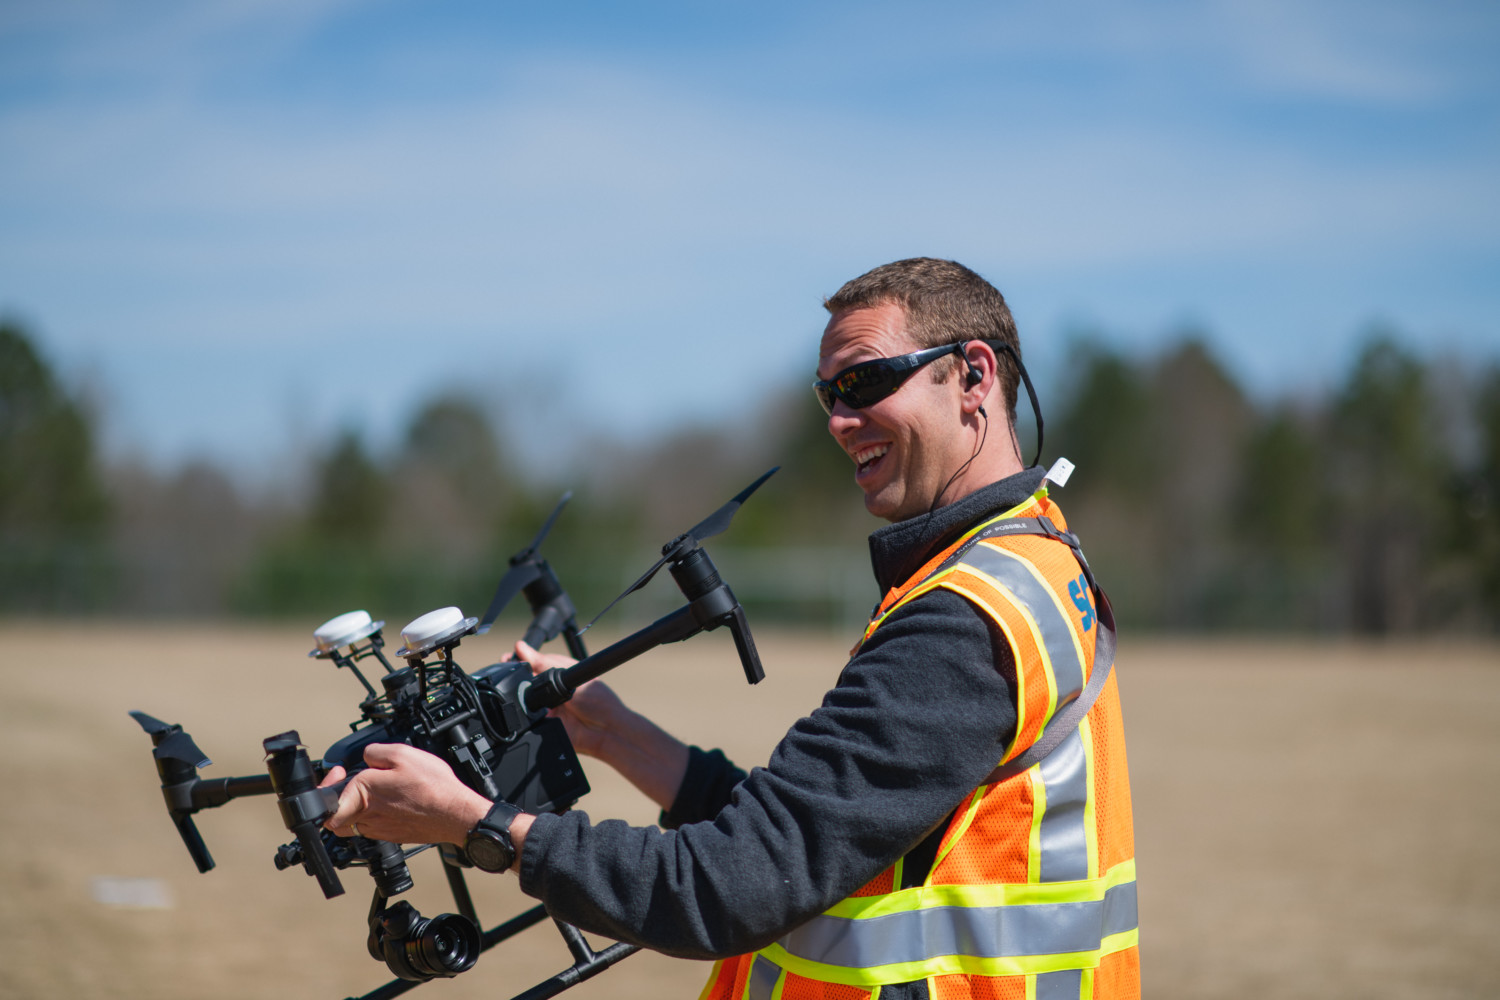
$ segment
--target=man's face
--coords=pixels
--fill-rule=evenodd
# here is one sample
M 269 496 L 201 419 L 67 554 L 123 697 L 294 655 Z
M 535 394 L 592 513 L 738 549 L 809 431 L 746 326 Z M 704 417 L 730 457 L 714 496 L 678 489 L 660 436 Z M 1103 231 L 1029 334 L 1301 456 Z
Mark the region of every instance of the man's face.
M 919 371 L 891 396 L 858 411 L 837 400 L 827 422 L 830 433 L 856 464 L 855 480 L 864 493 L 865 505 L 873 515 L 895 522 L 929 511 L 949 478 L 968 456 L 960 443 L 960 379 L 950 377 L 936 384 L 929 370 Z M 821 340 L 818 378 L 827 380 L 855 363 L 905 354 L 919 349 L 906 332 L 904 310 L 894 303 L 843 312 L 831 317 Z

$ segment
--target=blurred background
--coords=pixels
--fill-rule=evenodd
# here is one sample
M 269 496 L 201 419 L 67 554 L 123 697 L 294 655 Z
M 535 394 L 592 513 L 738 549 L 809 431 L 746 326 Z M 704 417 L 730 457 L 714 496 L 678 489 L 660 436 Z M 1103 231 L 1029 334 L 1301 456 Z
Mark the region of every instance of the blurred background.
M 1089 5 L 1067 17 L 1042 4 L 819 4 L 570 6 L 316 2 L 49 4 L 14 0 L 0 8 L 0 523 L 0 610 L 169 616 L 313 615 L 368 603 L 396 620 L 448 602 L 473 608 L 565 488 L 577 496 L 548 547 L 584 612 L 604 603 L 651 551 L 773 463 L 785 466 L 724 545 L 741 550 L 739 586 L 760 616 L 848 624 L 873 602 L 862 551 L 868 520 L 809 391 L 825 295 L 868 267 L 907 255 L 950 256 L 980 271 L 1010 297 L 1048 419 L 1047 460 L 1066 454 L 1080 467 L 1064 498 L 1128 625 L 1170 630 L 1494 631 L 1500 619 L 1500 64 L 1500 15 L 1491 3 L 1256 3 Z
M 871 604 L 862 539 L 871 527 L 809 392 L 824 295 L 875 264 L 914 254 L 958 258 L 996 283 L 1014 306 L 1048 421 L 1047 460 L 1066 454 L 1080 467 L 1064 498 L 1128 625 L 1172 630 L 1491 631 L 1500 623 L 1500 201 L 1494 182 L 1500 163 L 1500 15 L 1490 3 L 1256 3 L 1092 5 L 1066 17 L 1041 4 L 819 4 L 570 6 L 316 2 L 45 4 L 14 0 L 0 8 L 0 527 L 0 610 L 176 616 L 318 615 L 368 603 L 396 620 L 448 602 L 472 608 L 565 488 L 577 496 L 548 547 L 583 610 L 598 609 L 654 548 L 775 462 L 785 466 L 724 545 L 743 552 L 738 587 L 761 616 L 847 624 Z
M 1216 922 L 1187 901 L 1222 843 L 1163 823 L 1186 789 L 1220 796 L 1194 814 L 1251 819 L 1261 787 L 1188 774 L 1177 738 L 1218 747 L 1250 776 L 1270 741 L 1297 767 L 1326 747 L 1280 698 L 1353 718 L 1333 681 L 1377 661 L 1391 695 L 1343 747 L 1367 797 L 1330 837 L 1381 827 L 1384 762 L 1419 743 L 1455 785 L 1428 804 L 1457 825 L 1448 860 L 1485 866 L 1499 812 L 1493 713 L 1500 704 L 1500 152 L 1500 8 L 1487 1 L 1016 3 L 509 4 L 394 0 L 226 0 L 218 3 L 0 2 L 0 632 L 10 750 L 33 752 L 22 722 L 142 742 L 126 716 L 179 676 L 144 650 L 286 645 L 295 661 L 315 623 L 358 606 L 398 626 L 448 603 L 474 614 L 566 489 L 574 496 L 543 549 L 587 620 L 684 530 L 772 465 L 782 466 L 712 549 L 758 630 L 843 649 L 876 598 L 864 547 L 871 520 L 810 391 L 825 296 L 870 267 L 909 255 L 952 257 L 996 283 L 1013 307 L 1046 419 L 1045 463 L 1066 455 L 1078 468 L 1059 498 L 1117 608 L 1125 637 L 1156 637 L 1135 655 L 1140 716 L 1163 724 L 1131 728 L 1144 859 L 1160 864 L 1155 975 L 1184 995 L 1241 995 L 1207 971 L 1193 933 Z M 1489 966 L 1452 970 L 1462 930 L 1500 920 L 1500 884 L 1458 874 L 1428 891 L 1424 931 L 1444 940 L 1418 978 L 1460 997 L 1499 987 Z M 129 618 L 141 653 L 87 720 L 32 665 L 37 644 L 77 629 L 92 639 L 53 658 L 87 685 L 109 629 Z M 1307 979 L 1266 966 L 1236 983 L 1281 995 L 1376 995 L 1411 983 L 1391 974 Z M 85 959 L 72 969 L 0 980 L 0 995 L 58 995 L 109 980 Z M 1472 713 L 1471 743 L 1446 747 L 1411 712 L 1417 690 Z M 0 888 L 45 907 L 66 875 L 0 867 Z M 616 631 L 675 606 L 672 586 L 659 582 L 610 613 Z M 1218 713 L 1225 701 L 1254 706 L 1256 723 L 1187 735 L 1168 724 Z M 1251 821 L 1266 870 L 1315 848 Z M 0 780 L 38 804 L 76 779 L 32 769 Z M 58 836 L 39 810 L 12 811 L 7 839 Z M 1338 662 L 1297 696 L 1278 665 Z M 143 749 L 126 800 L 159 809 Z M 1331 965 L 1309 944 L 1307 966 L 1348 971 L 1369 955 L 1365 939 Z M 1440 854 L 1420 823 L 1392 852 Z M 1334 885 L 1329 921 L 1367 915 Z M 1034 433 L 1023 395 L 1017 421 L 1028 457 Z

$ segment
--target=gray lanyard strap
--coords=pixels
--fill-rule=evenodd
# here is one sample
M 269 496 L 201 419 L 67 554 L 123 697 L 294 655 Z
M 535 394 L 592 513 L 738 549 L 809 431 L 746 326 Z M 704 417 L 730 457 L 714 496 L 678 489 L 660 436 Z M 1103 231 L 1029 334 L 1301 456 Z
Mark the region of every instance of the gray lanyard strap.
M 943 563 L 934 575 L 959 562 L 972 546 L 986 539 L 1015 535 L 1041 535 L 1055 539 L 1069 546 L 1081 566 L 1095 601 L 1098 618 L 1092 674 L 1089 681 L 1077 698 L 1053 715 L 1047 724 L 1041 737 L 1019 756 L 993 770 L 981 784 L 1000 782 L 1019 774 L 1042 761 L 1079 725 L 1105 685 L 1112 670 L 1116 646 L 1115 620 L 1109 600 L 1097 583 L 1083 555 L 1076 534 L 1059 530 L 1049 518 L 1041 516 L 1034 518 L 1010 518 L 995 521 L 983 528 Z

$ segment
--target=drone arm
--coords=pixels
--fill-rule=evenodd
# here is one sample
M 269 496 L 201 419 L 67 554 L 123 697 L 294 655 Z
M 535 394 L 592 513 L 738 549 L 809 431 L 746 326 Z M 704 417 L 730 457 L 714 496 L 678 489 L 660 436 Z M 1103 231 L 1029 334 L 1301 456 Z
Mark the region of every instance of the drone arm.
M 583 641 L 575 619 L 570 617 L 564 625 L 562 634 L 570 655 L 579 660 L 584 659 L 589 655 Z
M 703 627 L 691 604 L 683 607 L 629 636 L 566 668 L 554 668 L 539 674 L 525 692 L 525 707 L 528 713 L 559 705 L 570 699 L 577 688 L 661 644 L 683 640 L 701 631 Z
M 754 684 L 765 676 L 743 610 L 726 584 L 721 581 L 705 553 L 699 548 L 686 561 L 692 565 L 679 577 L 679 566 L 673 566 L 672 572 L 692 598 L 691 602 L 641 630 L 567 668 L 555 668 L 538 675 L 525 694 L 525 707 L 528 713 L 560 705 L 568 700 L 579 686 L 662 644 L 684 640 L 704 630 L 726 625 L 730 627 L 748 680 Z M 690 571 L 693 577 L 683 583 Z
M 512 1000 L 547 1000 L 586 980 L 594 977 L 640 949 L 636 944 L 615 943 L 595 953 L 575 927 L 556 922 L 574 960 L 573 966 L 516 995 Z M 548 919 L 545 907 L 538 905 L 482 933 L 481 951 L 485 951 Z M 396 979 L 358 998 L 349 997 L 345 1000 L 393 1000 L 422 984 L 411 980 Z
M 267 754 L 268 781 L 277 796 L 279 808 L 286 828 L 295 835 L 302 849 L 302 860 L 305 870 L 316 878 L 326 898 L 333 898 L 344 891 L 321 837 L 322 823 L 336 810 L 339 794 L 347 780 L 324 787 L 318 787 L 318 775 L 295 731 L 289 731 L 262 741 Z
M 322 823 L 332 811 L 329 799 L 336 805 L 337 790 L 331 795 L 325 794 L 331 789 L 315 789 L 283 798 L 279 802 L 285 825 L 296 837 L 302 849 L 304 868 L 316 878 L 326 898 L 333 898 L 344 891 L 321 837 Z
M 248 796 L 270 794 L 274 791 L 269 775 L 250 775 L 252 776 L 208 779 L 197 779 L 191 790 L 191 801 L 193 810 L 218 807 L 233 799 Z
M 748 684 L 755 684 L 764 679 L 764 671 L 742 606 L 736 603 L 725 622 L 731 630 L 745 673 Z
M 670 570 L 681 591 L 690 603 L 641 630 L 567 668 L 549 670 L 538 676 L 525 695 L 525 708 L 530 713 L 567 702 L 579 686 L 661 644 L 684 640 L 704 630 L 726 625 L 730 626 L 748 682 L 757 683 L 764 675 L 743 609 L 705 551 L 695 547 L 675 557 Z
M 569 623 L 573 621 L 574 612 L 571 606 L 563 607 L 556 603 L 549 603 L 538 609 L 525 633 L 523 638 L 526 643 L 534 648 L 540 648 L 542 644 L 565 632 Z
M 172 821 L 200 872 L 205 873 L 215 867 L 215 863 L 191 815 L 201 809 L 220 806 L 231 799 L 247 795 L 266 794 L 272 791 L 269 776 L 254 776 L 234 778 L 201 779 L 195 775 L 185 780 L 162 786 L 163 796 Z
M 188 851 L 200 873 L 206 873 L 215 867 L 215 863 L 191 816 L 172 814 L 172 820 Z
M 687 596 L 704 629 L 711 630 L 726 624 L 730 629 L 748 682 L 754 685 L 765 677 L 744 610 L 727 584 L 723 581 L 707 552 L 700 548 L 691 552 L 672 567 L 671 571 L 682 592 Z

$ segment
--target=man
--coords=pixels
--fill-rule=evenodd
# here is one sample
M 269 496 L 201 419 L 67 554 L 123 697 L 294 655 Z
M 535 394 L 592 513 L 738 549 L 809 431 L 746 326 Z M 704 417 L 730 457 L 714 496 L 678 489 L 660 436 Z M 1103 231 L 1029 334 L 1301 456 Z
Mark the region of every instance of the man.
M 685 746 L 625 706 L 601 683 L 586 685 L 560 712 L 578 749 L 612 764 L 663 808 L 662 829 L 590 822 L 582 812 L 532 817 L 462 786 L 443 762 L 406 746 L 372 747 L 328 824 L 335 832 L 397 841 L 461 843 L 482 868 L 512 867 L 553 915 L 595 932 L 685 957 L 720 959 L 703 994 L 708 998 L 1131 997 L 1139 995 L 1130 799 L 1112 658 L 1112 623 L 1037 467 L 1024 468 L 1014 430 L 1020 344 L 1001 293 L 967 268 L 948 261 L 913 258 L 874 269 L 829 298 L 816 384 L 832 436 L 853 462 L 868 511 L 893 523 L 871 535 L 872 562 L 884 598 L 834 690 L 782 739 L 766 768 L 742 772 L 717 753 Z M 519 645 L 517 652 L 537 670 L 567 662 Z

